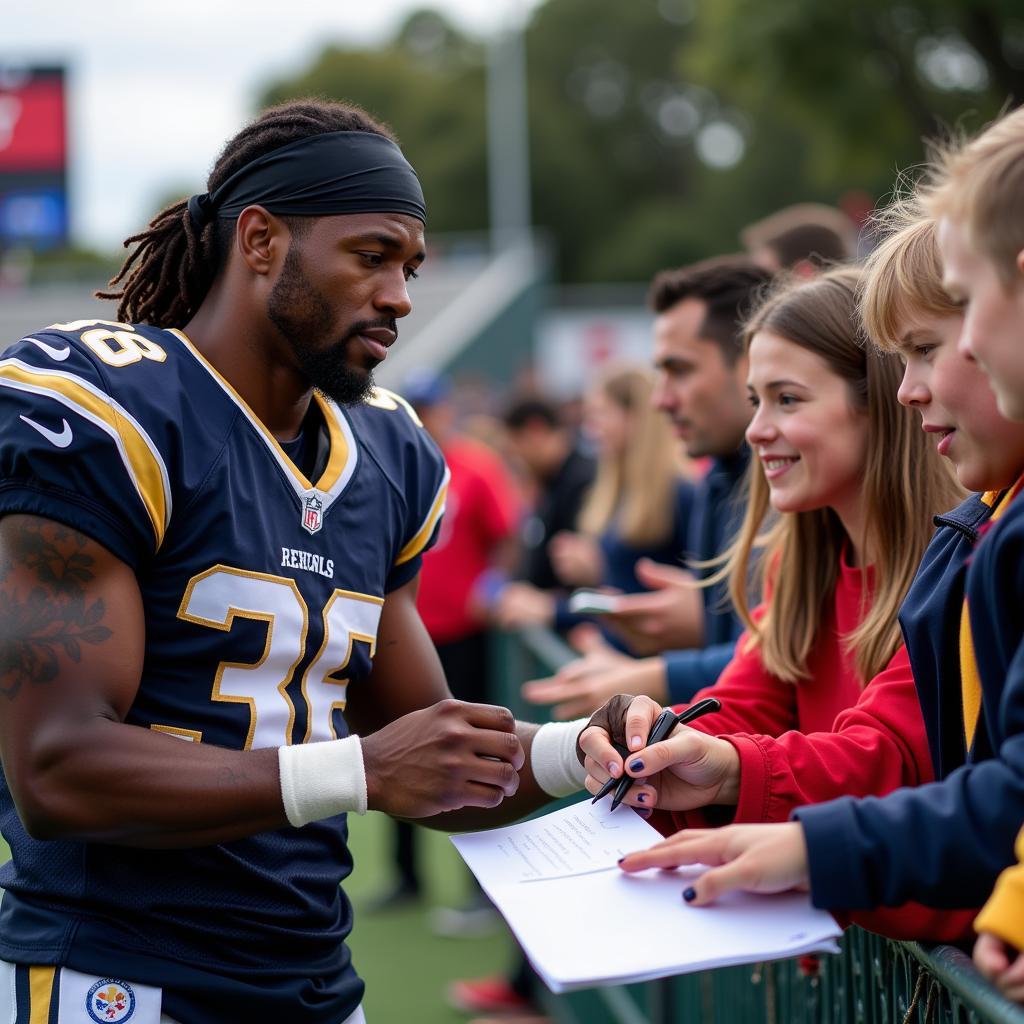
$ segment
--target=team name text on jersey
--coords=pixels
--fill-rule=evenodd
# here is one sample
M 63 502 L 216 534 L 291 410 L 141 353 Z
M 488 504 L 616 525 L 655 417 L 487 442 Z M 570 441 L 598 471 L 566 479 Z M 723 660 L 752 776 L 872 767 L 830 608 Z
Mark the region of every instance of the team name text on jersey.
M 332 559 L 326 559 L 321 555 L 315 554 L 298 549 L 282 547 L 282 567 L 301 569 L 317 573 L 328 578 L 334 578 L 334 563 Z

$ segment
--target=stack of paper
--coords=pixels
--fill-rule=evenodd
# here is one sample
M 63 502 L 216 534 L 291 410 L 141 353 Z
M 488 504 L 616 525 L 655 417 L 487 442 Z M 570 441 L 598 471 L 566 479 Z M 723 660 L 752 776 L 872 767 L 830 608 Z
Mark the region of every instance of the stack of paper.
M 681 892 L 703 868 L 625 876 L 616 863 L 625 853 L 646 848 L 662 837 L 626 805 L 609 812 L 607 799 L 594 806 L 588 800 L 530 821 L 504 828 L 451 837 L 454 844 L 506 920 L 545 983 L 555 992 L 607 984 L 622 984 L 724 966 L 790 957 L 812 952 L 837 952 L 834 940 L 841 932 L 831 915 L 811 907 L 807 894 L 792 893 L 773 896 L 730 894 L 709 907 L 695 908 L 682 901 Z

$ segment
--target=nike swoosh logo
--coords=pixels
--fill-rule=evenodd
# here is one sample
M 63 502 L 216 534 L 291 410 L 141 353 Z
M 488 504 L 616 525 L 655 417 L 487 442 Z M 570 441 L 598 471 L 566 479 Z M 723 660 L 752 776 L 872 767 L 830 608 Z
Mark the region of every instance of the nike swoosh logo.
M 56 348 L 36 338 L 29 337 L 23 340 L 25 340 L 34 344 L 53 359 L 57 361 L 64 361 L 70 356 L 70 345 L 63 348 Z
M 21 414 L 20 419 L 39 433 L 58 448 L 67 448 L 73 440 L 73 432 L 67 420 L 62 418 L 63 430 L 59 433 L 48 428 Z

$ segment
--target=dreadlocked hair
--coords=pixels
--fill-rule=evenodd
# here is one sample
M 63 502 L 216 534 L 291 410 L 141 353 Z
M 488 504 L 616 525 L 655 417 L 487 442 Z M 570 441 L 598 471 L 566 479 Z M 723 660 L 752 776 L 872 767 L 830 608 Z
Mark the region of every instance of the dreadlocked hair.
M 189 215 L 186 198 L 163 209 L 150 223 L 147 230 L 126 239 L 125 248 L 134 247 L 109 285 L 123 285 L 119 290 L 95 293 L 98 298 L 118 300 L 117 319 L 129 323 L 145 323 L 160 327 L 182 326 L 195 314 L 223 266 L 233 243 L 235 220 L 214 218 L 199 231 Z M 392 131 L 356 105 L 326 100 L 306 99 L 270 107 L 226 144 L 208 177 L 207 190 L 210 194 L 239 169 L 264 154 L 303 138 L 339 131 L 357 131 L 378 134 L 395 141 Z M 281 218 L 291 225 L 292 218 Z

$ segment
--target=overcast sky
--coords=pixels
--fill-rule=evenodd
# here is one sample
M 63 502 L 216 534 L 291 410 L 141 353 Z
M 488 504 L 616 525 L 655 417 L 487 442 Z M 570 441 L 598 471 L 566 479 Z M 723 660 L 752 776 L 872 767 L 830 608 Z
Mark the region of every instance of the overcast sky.
M 428 5 L 444 11 L 461 27 L 483 36 L 531 8 L 538 0 L 240 0 L 173 0 L 157 3 L 140 0 L 109 0 L 99 7 L 76 0 L 34 0 L 29 4 L 0 0 L 0 63 L 64 63 L 69 70 L 72 229 L 77 241 L 109 249 L 143 226 L 158 202 L 174 191 L 199 190 L 220 147 L 254 111 L 254 98 L 267 81 L 302 68 L 330 42 L 372 43 L 386 38 L 409 11 Z

